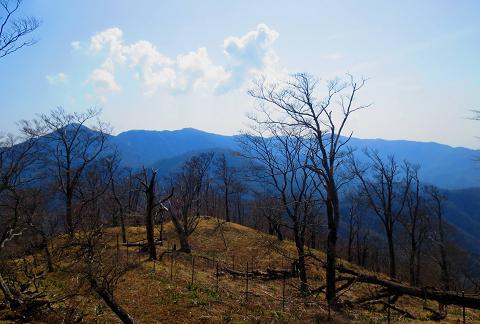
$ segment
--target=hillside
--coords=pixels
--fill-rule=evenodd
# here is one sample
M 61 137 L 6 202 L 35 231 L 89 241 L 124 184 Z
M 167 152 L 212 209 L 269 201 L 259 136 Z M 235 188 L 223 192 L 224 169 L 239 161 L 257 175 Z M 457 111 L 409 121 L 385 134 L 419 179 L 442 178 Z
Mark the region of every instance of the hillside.
M 328 321 L 328 310 L 323 292 L 306 297 L 298 296 L 298 278 L 285 279 L 285 301 L 283 306 L 283 279 L 263 280 L 254 276 L 250 277 L 246 294 L 247 282 L 245 276 L 235 276 L 225 272 L 225 268 L 245 272 L 248 261 L 250 271 L 270 269 L 288 269 L 291 258 L 296 254 L 292 241 L 279 242 L 273 237 L 234 223 L 219 223 L 216 219 L 205 217 L 191 238 L 194 260 L 188 255 L 166 253 L 176 242 L 171 224 L 166 225 L 166 240 L 160 250 L 161 260 L 155 263 L 147 261 L 147 256 L 133 248 L 120 247 L 119 261 L 129 263 L 129 270 L 121 280 L 115 293 L 116 300 L 133 316 L 137 323 L 159 323 L 172 322 L 176 323 L 247 322 L 288 322 L 299 323 Z M 344 308 L 330 314 L 335 323 L 381 323 L 386 321 L 386 312 L 381 304 L 356 305 L 356 301 L 379 291 L 373 285 L 357 283 L 340 293 Z M 119 321 L 104 303 L 89 292 L 84 291 L 55 308 L 48 320 L 58 322 L 81 317 L 85 323 L 115 323 Z M 425 302 L 421 299 L 401 296 L 395 305 L 420 320 L 427 320 L 431 314 L 424 306 L 436 308 L 436 303 Z M 49 285 L 56 288 L 57 294 L 70 290 L 75 281 L 67 273 L 55 272 L 48 276 Z M 308 266 L 309 276 L 309 285 L 313 288 L 323 285 L 325 275 L 321 264 L 310 259 Z M 129 227 L 128 238 L 130 242 L 145 240 L 145 231 L 143 227 Z M 451 305 L 445 323 L 454 323 L 461 318 L 461 308 Z M 111 239 L 110 249 L 114 250 L 119 229 L 113 228 L 108 230 Z M 480 322 L 480 313 L 467 310 L 468 323 Z M 405 314 L 400 314 L 392 310 L 392 321 L 408 321 Z M 324 259 L 323 252 L 311 251 L 320 260 Z M 341 261 L 345 266 L 367 273 L 359 268 Z M 216 276 L 216 262 L 219 266 L 218 287 Z

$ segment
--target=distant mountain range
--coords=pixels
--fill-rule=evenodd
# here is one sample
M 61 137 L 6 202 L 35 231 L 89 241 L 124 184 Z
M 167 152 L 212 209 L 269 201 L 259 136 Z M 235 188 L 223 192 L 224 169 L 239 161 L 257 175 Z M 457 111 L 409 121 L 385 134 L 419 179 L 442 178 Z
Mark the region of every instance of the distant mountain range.
M 444 189 L 448 197 L 445 208 L 445 212 L 448 222 L 456 228 L 458 240 L 465 246 L 476 253 L 480 254 L 480 191 L 480 150 L 449 146 L 432 142 L 420 142 L 400 140 L 366 139 L 352 138 L 349 145 L 357 151 L 360 159 L 362 159 L 362 149 L 367 148 L 377 150 L 384 156 L 393 155 L 400 160 L 404 159 L 410 162 L 421 166 L 419 173 L 423 182 L 435 185 Z M 209 151 L 226 154 L 231 164 L 241 164 L 241 158 L 236 153 L 240 148 L 238 135 L 227 136 L 210 133 L 191 128 L 186 128 L 181 130 L 169 131 L 156 131 L 134 130 L 124 132 L 112 137 L 112 142 L 118 147 L 124 164 L 133 167 L 143 166 L 156 168 L 160 174 L 167 175 L 178 168 L 185 160 L 198 153 Z
M 400 140 L 366 139 L 352 138 L 349 145 L 361 153 L 361 149 L 368 148 L 377 150 L 383 155 L 394 155 L 400 160 L 404 159 L 414 164 L 420 165 L 420 175 L 423 181 L 447 189 L 461 189 L 480 186 L 480 150 L 476 150 L 458 147 L 453 147 L 432 142 L 420 142 Z M 169 131 L 153 131 L 137 130 L 127 131 L 112 137 L 113 143 L 117 145 L 125 164 L 134 167 L 143 165 L 148 166 L 160 166 L 164 164 L 161 160 L 170 160 L 171 164 L 175 160 L 179 160 L 196 152 L 212 150 L 226 150 L 235 151 L 239 150 L 238 135 L 228 136 L 209 133 L 191 128 L 186 128 L 181 130 Z

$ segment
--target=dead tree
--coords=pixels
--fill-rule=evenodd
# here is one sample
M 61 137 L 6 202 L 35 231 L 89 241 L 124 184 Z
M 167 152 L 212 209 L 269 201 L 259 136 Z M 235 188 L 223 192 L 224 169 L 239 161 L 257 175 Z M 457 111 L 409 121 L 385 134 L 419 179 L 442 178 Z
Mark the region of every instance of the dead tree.
M 141 180 L 141 184 L 144 189 L 145 196 L 146 200 L 145 217 L 146 230 L 147 236 L 147 243 L 148 247 L 149 255 L 152 260 L 157 260 L 156 250 L 156 246 L 154 234 L 154 228 L 155 224 L 154 217 L 158 208 L 165 208 L 163 204 L 171 198 L 173 194 L 173 188 L 171 194 L 160 201 L 157 201 L 157 195 L 155 190 L 157 185 L 156 180 L 157 171 L 153 170 L 149 173 L 144 167 L 143 172 L 143 180 Z
M 172 180 L 174 191 L 173 196 L 169 199 L 168 210 L 180 242 L 180 252 L 191 253 L 191 248 L 188 239 L 190 235 L 194 232 L 200 220 L 200 213 L 205 189 L 211 162 L 213 158 L 213 153 L 203 153 L 187 160 L 183 165 L 180 171 L 176 174 Z
M 393 295 L 400 296 L 405 295 L 436 301 L 445 305 L 453 305 L 462 306 L 474 309 L 480 309 L 480 299 L 479 295 L 467 294 L 463 296 L 453 291 L 438 290 L 424 287 L 425 288 L 414 287 L 397 281 L 385 279 L 379 276 L 372 275 L 359 272 L 341 265 L 337 268 L 339 273 L 346 275 L 352 275 L 355 280 L 351 283 L 357 282 L 366 283 L 380 286 L 387 289 L 388 292 L 386 296 Z
M 328 82 L 326 98 L 322 99 L 317 99 L 318 81 L 308 74 L 294 74 L 289 81 L 271 84 L 264 80 L 257 82 L 256 87 L 248 93 L 266 105 L 259 109 L 263 116 L 262 121 L 266 124 L 282 125 L 296 129 L 301 129 L 309 140 L 310 169 L 316 174 L 318 184 L 324 193 L 324 202 L 326 209 L 328 231 L 327 246 L 327 263 L 326 276 L 327 284 L 326 293 L 329 304 L 333 305 L 336 301 L 335 274 L 336 270 L 338 228 L 340 220 L 340 210 L 339 188 L 349 179 L 343 175 L 341 167 L 347 155 L 346 146 L 352 134 L 343 137 L 348 120 L 353 113 L 368 106 L 356 104 L 357 93 L 364 87 L 365 80 L 356 83 L 351 75 L 346 82 L 335 80 Z
M 22 0 L 0 0 L 0 58 L 4 57 L 21 49 L 21 48 L 30 46 L 36 43 L 36 38 L 27 38 L 27 36 L 36 30 L 40 26 L 40 22 L 36 17 L 26 16 L 17 17 L 17 16 Z
M 352 158 L 352 171 L 355 175 L 360 183 L 370 207 L 378 217 L 384 227 L 388 245 L 389 259 L 389 274 L 391 278 L 396 278 L 396 261 L 394 237 L 396 224 L 403 212 L 407 199 L 412 179 L 412 168 L 409 163 L 405 162 L 400 166 L 393 156 L 391 156 L 384 160 L 378 152 L 365 150 L 365 153 L 370 163 L 367 167 L 361 167 L 358 161 Z
M 46 166 L 55 176 L 55 181 L 64 199 L 65 207 L 65 229 L 72 236 L 75 228 L 74 209 L 74 197 L 80 181 L 86 169 L 105 153 L 108 149 L 108 141 L 109 126 L 101 122 L 91 129 L 87 128 L 85 124 L 100 115 L 100 110 L 90 109 L 83 113 L 68 113 L 63 108 L 59 107 L 48 114 L 41 114 L 39 119 L 31 121 L 22 121 L 21 124 L 25 132 L 40 131 L 38 135 L 43 135 L 41 144 L 44 148 L 44 155 Z

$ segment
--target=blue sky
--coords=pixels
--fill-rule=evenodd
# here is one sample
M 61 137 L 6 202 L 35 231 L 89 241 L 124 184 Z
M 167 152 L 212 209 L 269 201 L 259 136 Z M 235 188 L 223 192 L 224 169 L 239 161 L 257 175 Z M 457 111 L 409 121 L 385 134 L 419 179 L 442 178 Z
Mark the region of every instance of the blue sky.
M 72 111 L 80 111 L 94 105 L 103 109 L 102 119 L 111 123 L 117 133 L 129 129 L 173 129 L 192 127 L 223 134 L 233 134 L 247 126 L 246 114 L 253 110 L 255 103 L 246 93 L 251 79 L 263 74 L 273 77 L 295 72 L 308 72 L 324 80 L 349 73 L 370 79 L 360 99 L 366 103 L 373 103 L 372 108 L 358 113 L 349 124 L 357 137 L 434 141 L 456 146 L 480 148 L 480 123 L 469 120 L 470 109 L 480 109 L 480 2 L 476 1 L 161 1 L 70 1 L 24 0 L 22 12 L 40 17 L 44 22 L 36 33 L 38 44 L 0 60 L 0 131 L 15 132 L 15 122 L 60 106 Z

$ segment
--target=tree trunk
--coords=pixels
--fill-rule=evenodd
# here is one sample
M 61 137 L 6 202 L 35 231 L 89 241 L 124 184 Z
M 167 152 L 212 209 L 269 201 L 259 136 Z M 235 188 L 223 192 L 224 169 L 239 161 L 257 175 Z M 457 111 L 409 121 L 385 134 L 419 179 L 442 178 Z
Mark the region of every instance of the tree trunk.
M 352 252 L 352 248 L 354 239 L 354 236 L 353 227 L 351 223 L 349 225 L 348 245 L 347 256 L 347 260 L 350 262 L 352 262 L 353 258 Z
M 480 309 L 480 299 L 478 296 L 471 294 L 462 295 L 452 291 L 443 291 L 432 289 L 412 287 L 398 282 L 371 275 L 360 273 L 355 270 L 347 268 L 343 266 L 339 266 L 337 270 L 341 273 L 347 274 L 355 276 L 355 280 L 358 282 L 367 283 L 381 286 L 388 289 L 392 294 L 399 295 L 407 295 L 417 297 L 421 299 L 426 299 L 433 300 L 445 305 L 452 305 L 463 306 L 474 309 Z
M 21 302 L 17 297 L 13 294 L 0 273 L 0 289 L 2 292 L 7 303 L 11 309 L 14 309 L 20 306 Z
M 122 234 L 122 243 L 126 243 L 127 241 L 125 223 L 125 209 L 116 192 L 115 188 L 115 184 L 112 178 L 112 185 L 111 183 L 113 195 L 119 209 L 119 215 Z
M 191 253 L 191 248 L 189 244 L 187 235 L 182 231 L 177 234 L 179 234 L 180 248 L 179 252 L 190 253 Z
M 225 191 L 224 195 L 225 194 L 224 200 L 225 206 L 225 219 L 228 223 L 229 222 L 231 221 L 230 217 L 229 208 L 229 202 L 228 195 L 229 195 L 228 191 L 228 187 L 226 187 Z
M 329 305 L 333 306 L 336 301 L 336 254 L 337 232 L 337 225 L 340 216 L 339 211 L 338 200 L 335 189 L 330 188 L 326 203 L 328 224 L 327 247 L 326 252 L 327 256 L 326 269 L 326 298 Z
M 46 238 L 45 234 L 41 233 L 42 239 L 42 243 L 44 246 L 44 250 L 47 263 L 47 271 L 49 272 L 53 272 L 54 270 L 51 252 L 50 251 L 47 238 Z
M 155 260 L 156 258 L 156 249 L 154 235 L 154 231 L 153 212 L 155 201 L 155 184 L 156 172 L 153 172 L 151 177 L 150 182 L 145 192 L 147 197 L 146 216 L 146 225 L 147 239 L 150 259 Z
M 416 286 L 416 277 L 415 258 L 415 251 L 411 251 L 410 253 L 409 260 L 409 282 L 411 286 Z
M 387 233 L 388 246 L 389 256 L 389 274 L 392 279 L 396 279 L 396 265 L 395 250 L 393 238 L 393 232 L 391 228 L 387 227 L 386 229 Z
M 69 188 L 67 188 L 66 193 L 66 220 L 65 218 L 66 223 L 66 227 L 67 233 L 71 236 L 73 236 L 74 232 L 73 217 L 72 207 L 73 195 L 73 191 Z
M 92 288 L 104 301 L 107 305 L 118 317 L 123 323 L 128 324 L 133 324 L 134 322 L 133 318 L 128 314 L 128 312 L 119 305 L 114 298 L 111 292 L 104 288 L 99 286 L 96 280 L 92 278 L 90 280 L 90 284 Z
M 298 273 L 300 281 L 300 292 L 304 295 L 306 295 L 308 291 L 307 278 L 306 268 L 305 263 L 304 242 L 304 238 L 301 237 L 302 234 L 299 231 L 298 225 L 294 225 L 295 242 L 298 255 L 298 260 L 296 266 Z

